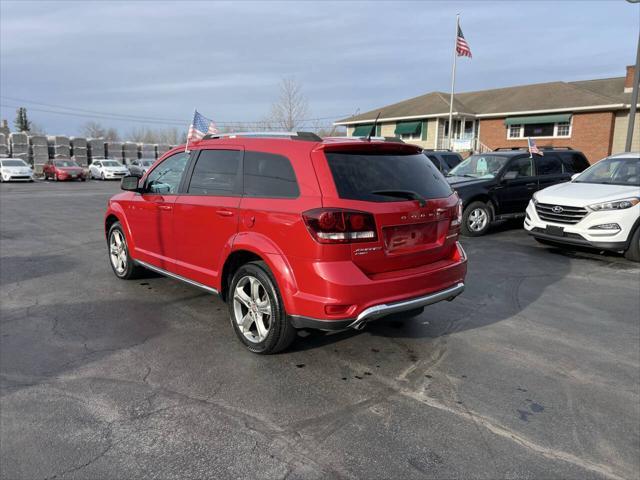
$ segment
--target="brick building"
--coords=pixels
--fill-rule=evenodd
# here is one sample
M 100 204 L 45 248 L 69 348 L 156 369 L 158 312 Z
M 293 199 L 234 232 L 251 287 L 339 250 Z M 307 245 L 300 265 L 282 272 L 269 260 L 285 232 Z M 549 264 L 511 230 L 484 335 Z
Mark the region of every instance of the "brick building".
M 626 137 L 634 72 L 634 67 L 629 66 L 625 77 L 569 82 L 560 81 L 472 92 L 458 93 L 454 96 L 453 114 L 452 147 L 461 152 L 492 150 L 496 148 L 527 146 L 527 137 L 535 138 L 538 145 L 566 146 L 583 151 L 590 161 L 594 162 L 608 155 L 623 151 Z M 346 127 L 348 136 L 368 135 L 378 112 L 380 116 L 376 134 L 384 136 L 397 136 L 426 148 L 449 148 L 449 94 L 442 92 L 433 92 L 335 122 Z M 636 115 L 632 151 L 640 151 L 640 113 Z

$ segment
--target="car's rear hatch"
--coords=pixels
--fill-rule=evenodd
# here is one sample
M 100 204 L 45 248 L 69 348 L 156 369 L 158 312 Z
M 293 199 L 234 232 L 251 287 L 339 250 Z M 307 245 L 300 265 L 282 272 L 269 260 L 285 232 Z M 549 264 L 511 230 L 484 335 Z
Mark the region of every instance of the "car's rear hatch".
M 373 241 L 362 241 L 350 244 L 352 261 L 364 272 L 371 276 L 387 276 L 402 270 L 431 268 L 435 263 L 451 259 L 460 227 L 451 224 L 458 214 L 458 198 L 436 167 L 415 146 L 374 144 L 340 149 L 327 149 L 324 153 L 327 170 L 325 175 L 320 174 L 323 194 L 323 206 L 371 213 L 375 220 L 377 239 Z

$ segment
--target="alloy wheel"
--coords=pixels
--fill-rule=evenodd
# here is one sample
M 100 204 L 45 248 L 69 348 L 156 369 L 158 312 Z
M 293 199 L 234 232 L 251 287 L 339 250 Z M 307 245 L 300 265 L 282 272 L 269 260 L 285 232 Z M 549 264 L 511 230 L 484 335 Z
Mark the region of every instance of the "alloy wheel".
M 234 319 L 245 338 L 254 343 L 259 343 L 265 340 L 269 332 L 271 326 L 272 314 L 271 303 L 267 292 L 263 284 L 255 277 L 248 275 L 243 277 L 237 282 L 233 297 L 233 302 Z
M 110 254 L 110 259 L 114 269 L 118 275 L 123 275 L 127 268 L 127 256 L 126 243 L 123 235 L 120 230 L 114 229 L 111 235 L 109 248 Z
M 488 222 L 488 215 L 485 210 L 480 208 L 476 208 L 470 213 L 468 217 L 468 221 L 469 229 L 475 232 L 479 232 L 483 230 L 486 226 Z

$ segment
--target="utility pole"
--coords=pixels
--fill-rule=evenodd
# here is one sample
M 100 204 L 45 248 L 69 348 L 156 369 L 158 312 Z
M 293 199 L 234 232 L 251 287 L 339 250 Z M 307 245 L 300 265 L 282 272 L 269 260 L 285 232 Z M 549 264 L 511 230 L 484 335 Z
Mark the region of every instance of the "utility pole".
M 640 75 L 640 32 L 638 38 L 638 42 L 634 76 L 633 80 L 631 100 L 627 134 L 625 146 L 625 151 L 627 152 L 631 151 L 635 123 L 635 119 L 638 100 L 638 95 Z

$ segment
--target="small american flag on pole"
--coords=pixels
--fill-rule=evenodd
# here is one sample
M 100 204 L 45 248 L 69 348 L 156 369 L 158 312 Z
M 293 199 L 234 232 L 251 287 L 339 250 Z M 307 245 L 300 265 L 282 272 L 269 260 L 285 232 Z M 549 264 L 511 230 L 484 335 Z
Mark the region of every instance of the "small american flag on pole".
M 211 120 L 207 118 L 202 115 L 196 110 L 194 113 L 194 117 L 189 129 L 187 137 L 187 143 L 190 142 L 200 140 L 207 134 L 214 134 L 218 133 L 218 129 L 216 128 L 216 124 Z
M 533 138 L 528 137 L 528 147 L 530 155 L 531 157 L 534 153 L 543 156 L 543 154 L 537 146 Z
M 465 39 L 461 29 L 458 24 L 457 32 L 456 47 L 456 51 L 458 56 L 466 56 L 472 58 L 471 50 L 468 44 Z

